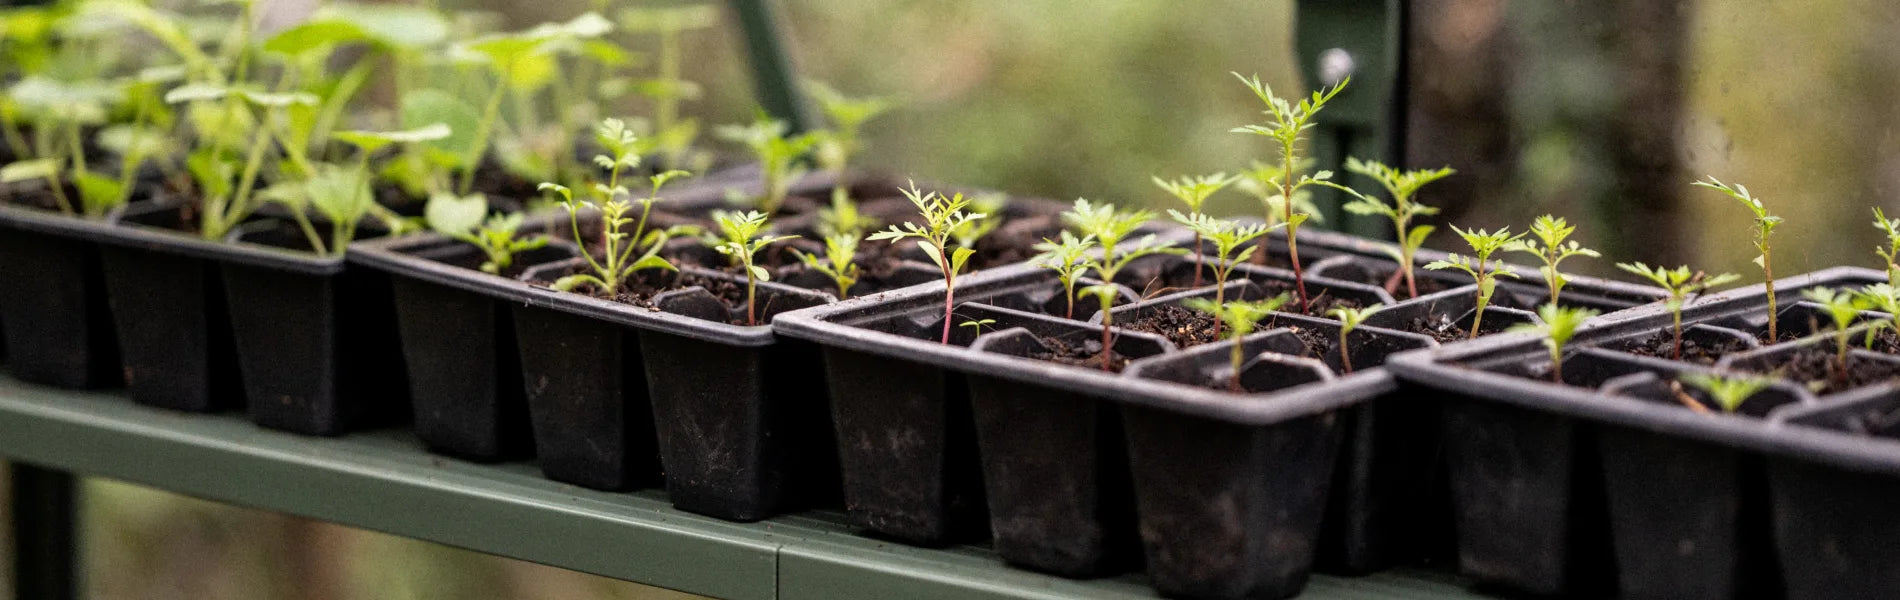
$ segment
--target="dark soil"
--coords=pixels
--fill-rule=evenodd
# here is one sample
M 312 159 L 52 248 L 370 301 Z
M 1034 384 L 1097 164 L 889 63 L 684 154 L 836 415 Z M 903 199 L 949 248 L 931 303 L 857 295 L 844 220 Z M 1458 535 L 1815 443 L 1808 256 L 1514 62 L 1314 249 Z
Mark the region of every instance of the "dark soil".
M 1469 339 L 1469 331 L 1447 314 L 1439 313 L 1427 318 L 1415 318 L 1406 323 L 1404 331 L 1430 336 L 1441 344 Z M 1481 326 L 1480 335 L 1502 332 L 1508 326 L 1497 320 L 1486 320 Z
M 1856 336 L 1855 343 L 1857 347 L 1862 347 L 1877 352 L 1900 355 L 1900 335 L 1896 335 L 1892 330 L 1883 329 L 1877 332 L 1871 345 L 1864 344 L 1865 336 Z
M 1155 334 L 1166 338 L 1178 348 L 1184 349 L 1218 341 L 1215 335 L 1216 320 L 1211 314 L 1172 304 L 1142 310 L 1142 317 L 1126 324 L 1115 324 L 1120 328 L 1132 331 Z
M 1056 338 L 1038 336 L 1038 340 L 1051 351 L 1031 353 L 1028 358 L 1068 365 L 1096 369 L 1102 369 L 1102 348 L 1099 340 L 1093 340 L 1077 345 Z M 1118 353 L 1111 353 L 1109 360 L 1109 372 L 1121 373 L 1132 360 Z
M 1331 336 L 1323 332 L 1295 327 L 1289 327 L 1288 331 L 1294 333 L 1301 341 L 1305 348 L 1304 357 L 1319 359 L 1323 360 L 1334 341 Z
M 1680 360 L 1703 365 L 1712 365 L 1724 356 L 1750 349 L 1740 340 L 1725 338 L 1716 345 L 1704 345 L 1693 339 L 1684 338 Z M 1673 329 L 1663 329 L 1644 339 L 1627 342 L 1622 346 L 1621 351 L 1636 355 L 1675 360 Z
M 743 313 L 746 305 L 746 287 L 741 283 L 719 279 L 714 279 L 692 274 L 669 273 L 640 274 L 624 284 L 618 292 L 608 297 L 590 286 L 575 289 L 575 293 L 581 293 L 657 312 L 661 310 L 654 302 L 654 298 L 666 292 L 698 286 L 704 288 L 738 316 L 729 322 L 736 325 L 746 325 Z M 767 314 L 770 301 L 762 297 L 755 311 L 760 315 Z M 583 265 L 568 270 L 567 275 L 590 273 L 591 269 Z M 531 284 L 545 287 L 553 283 L 548 281 L 532 281 Z
M 0 203 L 58 212 L 60 208 L 56 198 L 42 181 L 0 185 Z M 76 188 L 68 184 L 63 184 L 64 190 L 68 203 L 76 214 L 80 209 L 80 197 Z
M 1782 378 L 1804 384 L 1817 395 L 1828 395 L 1870 385 L 1891 381 L 1900 377 L 1900 365 L 1861 356 L 1849 355 L 1846 374 L 1837 373 L 1836 355 L 1832 344 L 1822 344 L 1804 348 L 1797 352 L 1786 362 L 1768 371 Z

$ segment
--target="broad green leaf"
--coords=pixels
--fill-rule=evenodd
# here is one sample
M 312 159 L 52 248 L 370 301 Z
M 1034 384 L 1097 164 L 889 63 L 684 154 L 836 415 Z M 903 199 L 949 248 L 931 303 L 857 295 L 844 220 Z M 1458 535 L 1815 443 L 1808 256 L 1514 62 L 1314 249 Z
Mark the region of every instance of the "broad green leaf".
M 354 24 L 368 37 L 385 46 L 409 49 L 419 49 L 437 46 L 449 39 L 451 28 L 449 22 L 439 12 L 418 6 L 379 3 L 371 4 L 351 2 L 331 4 L 318 11 L 318 18 L 338 20 Z
M 597 287 L 601 287 L 599 280 L 589 275 L 571 275 L 560 278 L 549 287 L 558 291 L 570 292 L 584 284 L 593 285 Z
M 487 198 L 479 193 L 466 196 L 457 196 L 451 193 L 440 192 L 431 196 L 425 206 L 424 215 L 429 227 L 433 230 L 447 234 L 466 234 L 482 225 L 488 210 Z
M 95 216 L 102 215 L 123 202 L 125 187 L 117 178 L 89 171 L 73 173 L 73 183 L 79 192 L 84 213 Z
M 328 165 L 319 165 L 318 170 L 304 184 L 308 199 L 317 211 L 336 223 L 354 223 L 369 213 L 373 203 L 367 174 L 352 169 Z
M 421 130 L 436 124 L 445 125 L 449 130 L 448 135 L 440 139 L 423 142 L 426 146 L 454 158 L 451 164 L 469 164 L 475 151 L 475 134 L 481 119 L 480 111 L 456 95 L 438 89 L 424 89 L 408 93 L 403 100 L 401 108 L 401 123 L 404 128 L 410 130 Z
M 16 183 L 24 181 L 46 179 L 56 177 L 62 169 L 63 161 L 55 158 L 48 158 L 13 162 L 0 168 L 0 183 Z
M 1432 232 L 1435 232 L 1435 227 L 1430 225 L 1420 225 L 1415 227 L 1409 232 L 1406 242 L 1407 246 L 1413 248 L 1420 248 Z
M 755 279 L 759 281 L 770 281 L 770 273 L 764 268 L 759 266 L 753 265 L 748 267 L 749 269 Z
M 678 271 L 677 267 L 658 255 L 646 255 L 641 258 L 630 267 L 629 271 L 636 271 L 656 268 L 671 271 Z
M 965 247 L 959 247 L 954 249 L 951 264 L 951 273 L 957 273 L 962 272 L 968 260 L 975 252 L 973 249 Z
M 202 196 L 209 197 L 224 197 L 232 193 L 233 181 L 237 175 L 238 165 L 233 161 L 228 160 L 207 149 L 192 152 L 187 159 L 186 164 L 194 179 Z
M 253 104 L 266 107 L 279 108 L 297 105 L 314 106 L 318 104 L 319 100 L 315 95 L 301 92 L 285 93 L 277 93 L 248 90 L 243 90 L 239 92 L 245 100 Z
M 169 104 L 175 104 L 223 99 L 231 93 L 231 89 L 227 87 L 201 83 L 189 83 L 168 91 L 164 96 L 164 101 Z
M 338 45 L 364 40 L 368 37 L 362 29 L 349 21 L 330 19 L 309 21 L 280 32 L 264 42 L 263 47 L 265 51 L 296 57 L 301 57 L 308 53 L 326 51 Z
M 397 143 L 418 143 L 442 140 L 451 136 L 454 131 L 447 125 L 439 122 L 419 128 L 392 132 L 344 131 L 333 134 L 334 138 L 356 146 L 366 152 L 374 152 L 390 144 Z
M 95 142 L 102 148 L 123 156 L 146 157 L 169 153 L 171 146 L 171 139 L 166 132 L 154 129 L 138 129 L 130 125 L 113 125 L 101 129 L 95 137 Z

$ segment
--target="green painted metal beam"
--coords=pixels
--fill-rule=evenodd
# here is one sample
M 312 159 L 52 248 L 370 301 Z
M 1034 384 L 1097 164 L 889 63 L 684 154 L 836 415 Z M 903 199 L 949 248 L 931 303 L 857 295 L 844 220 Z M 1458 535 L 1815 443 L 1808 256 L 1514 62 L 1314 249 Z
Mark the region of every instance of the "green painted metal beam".
M 736 17 L 743 36 L 753 74 L 756 96 L 761 107 L 774 118 L 786 121 L 794 134 L 818 125 L 810 114 L 779 27 L 773 0 L 729 0 L 732 12 Z
M 109 393 L 56 391 L 0 377 L 0 457 L 85 476 L 105 477 L 210 500 L 281 512 L 691 593 L 729 599 L 968 598 L 1009 599 L 1091 598 L 1104 599 L 1154 598 L 1138 575 L 1090 581 L 1069 580 L 1006 567 L 986 548 L 922 549 L 861 537 L 837 513 L 820 511 L 749 524 L 730 523 L 672 510 L 659 492 L 607 493 L 547 481 L 528 463 L 480 465 L 427 454 L 413 436 L 401 431 L 381 431 L 336 438 L 315 438 L 258 429 L 239 415 L 192 415 L 144 407 Z M 1304 597 L 1321 599 L 1474 598 L 1447 578 L 1404 573 L 1350 579 L 1316 576 Z
M 1336 84 L 1342 76 L 1351 76 L 1351 83 L 1317 116 L 1318 126 L 1313 135 L 1312 155 L 1318 160 L 1317 169 L 1330 169 L 1340 174 L 1341 182 L 1369 192 L 1385 193 L 1360 177 L 1343 173 L 1344 159 L 1350 156 L 1399 164 L 1403 163 L 1405 0 L 1299 0 L 1296 18 L 1296 51 L 1308 86 L 1316 89 Z M 1344 195 L 1336 190 L 1317 189 L 1314 199 L 1326 216 L 1328 227 L 1370 237 L 1393 237 L 1389 224 L 1379 217 L 1350 215 L 1339 209 Z

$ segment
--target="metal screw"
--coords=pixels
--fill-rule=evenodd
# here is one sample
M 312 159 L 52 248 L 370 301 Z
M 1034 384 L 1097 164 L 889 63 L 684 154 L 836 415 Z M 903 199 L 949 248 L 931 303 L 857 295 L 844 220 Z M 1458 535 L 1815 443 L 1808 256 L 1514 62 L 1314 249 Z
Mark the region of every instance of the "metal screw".
M 1350 53 L 1342 48 L 1331 48 L 1320 52 L 1318 59 L 1318 76 L 1325 86 L 1334 86 L 1353 74 L 1356 69 L 1356 61 Z

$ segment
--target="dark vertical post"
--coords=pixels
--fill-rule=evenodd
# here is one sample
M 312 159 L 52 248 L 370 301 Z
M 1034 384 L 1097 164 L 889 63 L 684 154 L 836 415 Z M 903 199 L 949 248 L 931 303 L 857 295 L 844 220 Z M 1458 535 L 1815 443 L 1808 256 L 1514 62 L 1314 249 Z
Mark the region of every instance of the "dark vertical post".
M 70 474 L 12 462 L 10 488 L 14 570 L 14 596 L 21 600 L 69 600 L 76 597 L 75 571 L 76 551 L 76 505 L 75 478 Z
M 793 132 L 803 131 L 814 124 L 808 115 L 803 96 L 799 91 L 797 79 L 789 57 L 785 52 L 783 40 L 771 0 L 730 0 L 730 5 L 739 22 L 745 40 L 759 103 L 771 116 L 787 122 Z
M 1352 82 L 1317 117 L 1319 126 L 1313 133 L 1312 155 L 1319 161 L 1315 169 L 1336 171 L 1335 180 L 1351 186 L 1365 183 L 1352 181 L 1342 170 L 1346 156 L 1353 156 L 1396 164 L 1403 163 L 1404 118 L 1405 114 L 1404 65 L 1406 0 L 1299 0 L 1296 20 L 1296 46 L 1302 71 L 1306 73 L 1309 88 L 1330 87 L 1348 75 Z M 1333 228 L 1369 236 L 1389 236 L 1391 232 L 1378 217 L 1366 218 L 1346 214 L 1339 209 L 1343 194 L 1334 190 L 1316 189 L 1313 198 Z

